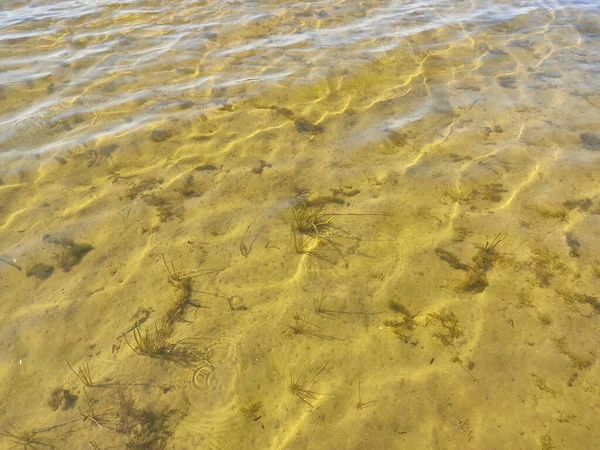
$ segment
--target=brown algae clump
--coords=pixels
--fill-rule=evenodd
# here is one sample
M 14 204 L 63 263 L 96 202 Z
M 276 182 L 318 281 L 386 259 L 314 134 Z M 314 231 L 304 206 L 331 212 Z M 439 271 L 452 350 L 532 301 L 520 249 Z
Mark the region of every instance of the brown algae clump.
M 404 316 L 402 321 L 394 320 L 385 320 L 384 325 L 390 328 L 396 336 L 404 341 L 404 343 L 410 343 L 417 344 L 412 339 L 411 335 L 417 325 L 415 319 L 419 315 L 413 313 L 404 305 L 394 300 L 390 300 L 388 304 L 389 309 L 394 312 Z
M 574 367 L 580 370 L 589 369 L 594 365 L 595 361 L 594 355 L 590 351 L 590 355 L 581 355 L 576 353 L 569 349 L 567 344 L 566 337 L 562 336 L 564 337 L 553 339 L 557 347 L 559 352 L 569 358 L 573 366 Z
M 44 240 L 50 243 L 61 247 L 59 252 L 54 254 L 59 266 L 66 272 L 70 272 L 71 268 L 80 263 L 86 254 L 95 248 L 91 245 L 86 243 L 77 243 L 70 238 L 62 237 L 56 237 L 49 235 L 45 235 Z
M 54 266 L 48 264 L 42 263 L 37 263 L 27 269 L 26 275 L 29 277 L 33 276 L 41 280 L 44 280 L 50 277 L 54 272 Z
M 453 312 L 443 309 L 438 313 L 433 313 L 428 315 L 427 322 L 428 325 L 437 322 L 441 330 L 434 333 L 433 336 L 437 338 L 446 346 L 453 346 L 456 339 L 463 337 L 463 333 L 458 319 Z
M 472 259 L 473 264 L 468 270 L 465 278 L 458 288 L 459 291 L 474 293 L 480 293 L 484 291 L 488 285 L 487 274 L 493 267 L 495 262 L 500 256 L 497 250 L 497 246 L 503 241 L 504 237 L 499 234 L 491 241 L 486 241 L 486 245 L 478 247 L 478 251 Z

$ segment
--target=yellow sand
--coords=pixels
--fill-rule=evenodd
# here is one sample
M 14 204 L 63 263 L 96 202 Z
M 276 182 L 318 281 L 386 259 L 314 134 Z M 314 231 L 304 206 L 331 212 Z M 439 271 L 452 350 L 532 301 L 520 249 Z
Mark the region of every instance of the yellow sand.
M 598 58 L 597 39 L 575 28 L 551 26 L 557 14 L 539 11 L 476 35 L 455 24 L 416 34 L 385 54 L 320 74 L 330 51 L 311 69 L 290 65 L 293 76 L 261 85 L 243 84 L 215 89 L 191 85 L 199 75 L 234 69 L 249 55 L 223 56 L 223 66 L 179 63 L 176 51 L 164 54 L 152 65 L 119 71 L 119 62 L 99 58 L 57 66 L 53 76 L 9 85 L 0 104 L 3 117 L 27 103 L 39 104 L 57 88 L 66 92 L 34 120 L 6 126 L 2 152 L 23 155 L 0 160 L 0 251 L 23 270 L 0 262 L 0 427 L 11 434 L 37 429 L 32 439 L 64 449 L 125 447 L 187 449 L 497 449 L 528 448 L 593 449 L 600 440 L 599 334 L 600 284 L 600 155 L 592 139 L 598 132 L 598 77 L 583 64 Z M 195 292 L 168 336 L 177 351 L 158 359 L 136 354 L 133 327 L 153 333 L 181 295 L 163 262 L 163 255 L 175 276 L 190 277 Z M 306 237 L 305 254 L 295 252 L 291 223 L 293 206 L 322 204 L 325 234 Z M 14 43 L 12 47 L 32 56 L 43 47 L 78 45 L 78 38 L 60 35 Z M 208 43 L 198 56 L 269 32 L 266 22 Z M 65 239 L 95 247 L 77 264 L 63 271 Z M 80 63 L 94 81 L 85 86 L 63 85 Z M 76 369 L 89 367 L 95 386 L 85 388 L 65 363 Z M 37 262 L 55 266 L 46 280 L 25 275 Z M 131 26 L 149 19 L 124 11 L 118 24 Z M 177 11 L 171 23 L 184 23 L 185 11 Z M 105 18 L 92 23 L 100 31 L 110 20 Z M 158 89 L 163 85 L 174 87 L 168 97 Z M 1 449 L 13 445 L 8 437 L 0 441 Z M 125 63 L 138 58 L 123 52 Z

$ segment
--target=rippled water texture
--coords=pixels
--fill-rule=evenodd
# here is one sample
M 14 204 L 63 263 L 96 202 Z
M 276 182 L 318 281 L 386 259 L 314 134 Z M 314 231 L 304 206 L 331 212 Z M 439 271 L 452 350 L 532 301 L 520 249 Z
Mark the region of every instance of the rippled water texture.
M 280 1 L 2 0 L 0 12 L 0 448 L 29 444 L 36 448 L 261 449 L 595 449 L 600 441 L 599 330 L 600 288 L 600 8 L 596 1 Z

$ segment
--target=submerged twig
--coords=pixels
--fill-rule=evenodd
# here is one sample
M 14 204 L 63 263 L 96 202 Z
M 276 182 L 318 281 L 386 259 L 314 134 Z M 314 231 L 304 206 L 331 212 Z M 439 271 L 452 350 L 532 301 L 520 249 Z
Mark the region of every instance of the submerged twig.
M 15 268 L 20 271 L 22 271 L 22 267 L 18 264 L 17 265 L 16 259 L 12 258 L 7 257 L 9 256 L 4 255 L 0 255 L 0 262 L 2 262 Z
M 260 234 L 260 231 L 256 233 L 256 234 L 252 240 L 249 245 L 246 245 L 244 241 L 248 232 L 250 228 L 250 224 L 246 230 L 240 242 L 239 249 L 240 247 L 240 252 L 242 256 L 247 257 L 250 253 L 252 249 L 252 246 Z
M 361 390 L 361 381 L 359 378 L 358 383 L 358 401 L 356 405 L 356 408 L 361 410 L 377 402 L 377 400 L 373 400 L 365 402 L 362 401 Z

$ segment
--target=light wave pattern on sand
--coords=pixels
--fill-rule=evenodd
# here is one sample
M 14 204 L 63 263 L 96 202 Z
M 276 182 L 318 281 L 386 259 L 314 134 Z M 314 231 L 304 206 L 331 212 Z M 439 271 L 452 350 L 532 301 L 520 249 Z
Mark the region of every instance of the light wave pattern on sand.
M 246 449 L 378 448 L 467 449 L 543 448 L 592 449 L 600 439 L 596 424 L 599 411 L 600 213 L 600 8 L 592 1 L 263 1 L 6 1 L 0 12 L 0 416 L 1 444 L 59 448 Z

